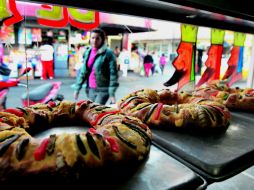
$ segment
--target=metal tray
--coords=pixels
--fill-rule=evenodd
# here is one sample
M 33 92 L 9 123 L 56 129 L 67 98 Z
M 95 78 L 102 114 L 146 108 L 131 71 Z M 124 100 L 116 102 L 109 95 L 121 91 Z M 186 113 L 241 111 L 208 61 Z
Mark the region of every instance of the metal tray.
M 208 182 L 222 181 L 240 172 L 254 164 L 254 124 L 254 120 L 248 117 L 250 119 L 247 119 L 239 115 L 232 114 L 232 118 L 231 123 L 228 129 L 225 133 L 209 135 L 198 135 L 160 130 L 153 130 L 153 143 L 160 148 L 172 156 L 191 168 L 206 179 Z
M 207 185 L 206 181 L 201 177 L 195 173 L 190 169 L 178 161 L 167 154 L 160 150 L 156 147 L 152 145 L 150 153 L 148 158 L 144 164 L 129 178 L 124 179 L 120 184 L 115 185 L 116 183 L 117 176 L 122 174 L 117 174 L 105 176 L 105 180 L 101 179 L 95 179 L 96 182 L 92 188 L 93 189 L 125 189 L 152 190 L 156 189 L 160 190 L 171 189 L 205 189 Z M 42 132 L 34 136 L 37 138 L 44 138 L 49 136 L 49 134 L 74 133 L 78 133 L 83 132 L 88 129 L 84 127 L 57 127 Z M 86 179 L 80 179 L 79 181 L 73 182 L 67 186 L 63 180 L 63 184 L 57 184 L 57 189 L 69 189 L 66 187 L 71 187 L 72 190 L 74 186 L 75 187 L 79 187 L 79 185 L 84 185 L 85 188 L 87 188 L 87 184 Z M 40 187 L 45 184 L 40 182 Z M 54 187 L 51 183 L 49 187 Z M 126 171 L 121 171 L 123 174 Z M 39 180 L 43 182 L 43 179 Z M 28 183 L 34 183 L 32 181 Z M 20 184 L 17 185 L 20 187 Z
M 247 120 L 253 123 L 254 123 L 254 113 L 245 111 L 231 111 L 231 115 L 237 118 L 239 118 L 243 120 Z

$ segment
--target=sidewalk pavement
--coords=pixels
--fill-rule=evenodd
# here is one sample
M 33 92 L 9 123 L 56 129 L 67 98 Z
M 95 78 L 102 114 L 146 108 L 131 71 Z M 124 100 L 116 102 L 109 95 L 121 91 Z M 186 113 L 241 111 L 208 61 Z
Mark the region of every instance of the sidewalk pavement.
M 119 100 L 124 96 L 130 93 L 131 92 L 138 90 L 142 88 L 148 88 L 159 89 L 164 88 L 163 83 L 170 77 L 169 74 L 171 72 L 169 66 L 165 71 L 165 75 L 157 74 L 157 73 L 152 76 L 148 78 L 140 75 L 140 74 L 132 72 L 128 72 L 128 76 L 123 78 L 121 70 L 120 72 L 119 70 L 119 86 L 116 92 L 116 100 Z M 74 85 L 76 79 L 68 77 L 69 78 L 58 78 L 51 80 L 43 81 L 39 79 L 29 80 L 29 91 L 33 90 L 35 88 L 40 85 L 44 84 L 48 82 L 57 81 L 61 81 L 62 83 L 59 93 L 63 95 L 66 100 L 74 101 L 73 94 L 74 90 L 73 87 L 73 83 Z M 21 102 L 21 98 L 22 94 L 26 93 L 26 88 L 20 86 L 16 87 L 10 88 L 9 92 L 7 96 L 7 107 L 20 107 L 22 106 Z M 85 93 L 83 89 L 81 89 L 79 97 L 79 100 L 83 99 L 87 99 Z M 23 83 L 27 82 L 25 80 L 21 82 Z
M 156 73 L 148 78 L 137 73 L 132 72 L 128 72 L 128 76 L 123 78 L 121 70 L 119 73 L 119 87 L 116 92 L 116 100 L 119 100 L 126 95 L 134 91 L 144 88 L 158 89 L 168 88 L 174 91 L 177 87 L 177 84 L 170 87 L 166 87 L 162 84 L 165 82 L 173 75 L 174 69 L 170 67 L 166 67 L 163 75 Z M 63 95 L 66 100 L 74 101 L 73 94 L 74 88 L 73 90 L 73 85 L 76 79 L 74 78 L 57 78 L 57 79 L 45 81 L 39 80 L 40 79 L 29 80 L 29 91 L 33 90 L 36 87 L 47 82 L 56 81 L 61 81 L 62 83 L 59 93 Z M 26 88 L 18 86 L 19 87 L 10 88 L 9 92 L 7 96 L 7 107 L 22 107 L 21 100 L 21 95 L 26 92 Z M 84 90 L 80 90 L 79 100 L 86 99 L 86 96 Z M 239 83 L 235 84 L 235 86 L 243 87 L 247 84 L 244 81 Z M 196 77 L 198 82 L 199 76 Z M 23 83 L 26 81 L 22 81 Z

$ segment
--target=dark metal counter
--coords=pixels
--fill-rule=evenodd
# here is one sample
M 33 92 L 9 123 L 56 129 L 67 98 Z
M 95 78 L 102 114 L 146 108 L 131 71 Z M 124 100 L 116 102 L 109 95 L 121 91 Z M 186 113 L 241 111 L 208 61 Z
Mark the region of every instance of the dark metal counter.
M 250 117 L 251 112 L 247 114 L 232 113 L 232 118 L 231 123 L 228 129 L 225 133 L 206 136 L 175 132 L 158 130 L 152 130 L 154 135 L 154 144 L 162 149 L 170 155 L 182 162 L 187 166 L 191 168 L 204 177 L 209 182 L 221 181 L 231 177 L 236 174 L 237 174 L 254 164 L 254 123 L 254 117 Z
M 156 189 L 157 190 L 162 189 L 160 190 L 173 189 L 202 189 L 206 187 L 206 183 L 198 176 L 191 170 L 173 158 L 163 152 L 156 147 L 152 145 L 149 158 L 145 164 L 144 167 L 139 170 L 132 178 L 122 185 L 120 189 L 152 190 Z

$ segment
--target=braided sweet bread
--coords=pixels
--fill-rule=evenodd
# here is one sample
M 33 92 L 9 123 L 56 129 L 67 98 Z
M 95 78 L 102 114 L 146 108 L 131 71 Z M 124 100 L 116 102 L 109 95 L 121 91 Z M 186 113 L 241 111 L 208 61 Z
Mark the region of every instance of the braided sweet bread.
M 145 160 L 149 153 L 151 141 L 151 132 L 149 128 L 138 119 L 133 117 L 123 115 L 116 109 L 88 101 L 81 101 L 77 103 L 73 103 L 68 101 L 64 101 L 56 105 L 55 101 L 47 104 L 38 104 L 28 107 L 13 109 L 8 109 L 0 113 L 0 181 L 4 181 L 15 177 L 19 178 L 23 176 L 35 176 L 38 174 L 46 174 L 43 176 L 61 176 L 65 175 L 69 178 L 72 173 L 75 178 L 83 174 L 87 177 L 98 177 L 101 171 L 105 170 L 104 176 L 113 168 L 134 167 L 140 165 L 141 162 Z M 92 126 L 87 132 L 76 134 L 63 134 L 57 135 L 53 134 L 46 138 L 42 139 L 37 139 L 31 136 L 40 130 L 44 130 L 55 125 L 64 125 L 79 125 L 83 126 L 89 124 Z M 98 174 L 94 171 L 100 171 Z
M 152 127 L 162 127 L 174 129 L 196 129 L 200 131 L 222 130 L 227 129 L 229 124 L 230 114 L 226 107 L 219 103 L 214 101 L 202 98 L 197 98 L 185 92 L 178 93 L 165 89 L 158 91 L 150 89 L 143 89 L 128 95 L 122 99 L 118 102 L 118 106 L 121 110 L 122 113 L 126 113 L 128 115 L 138 117 L 142 121 L 148 125 Z
M 219 102 L 224 105 L 231 110 L 241 110 L 250 111 L 254 110 L 254 89 L 248 88 L 242 89 L 238 87 L 234 88 L 230 88 L 225 84 L 217 80 L 216 80 L 214 81 L 213 81 L 205 87 L 201 87 L 197 89 L 193 92 L 193 96 L 206 98 L 214 100 Z

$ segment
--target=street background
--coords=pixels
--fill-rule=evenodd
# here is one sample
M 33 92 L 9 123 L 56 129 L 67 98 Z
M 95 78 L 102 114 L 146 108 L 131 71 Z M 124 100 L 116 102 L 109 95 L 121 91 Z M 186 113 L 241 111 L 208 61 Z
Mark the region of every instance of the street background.
M 128 72 L 128 77 L 123 77 L 121 71 L 119 71 L 119 86 L 116 92 L 116 100 L 120 100 L 124 96 L 136 90 L 143 88 L 161 89 L 164 88 L 163 83 L 167 81 L 170 78 L 174 71 L 174 68 L 170 64 L 165 70 L 163 75 L 156 73 L 148 78 L 134 72 Z M 38 79 L 29 80 L 29 91 L 31 91 L 38 86 L 49 82 L 58 81 L 62 82 L 61 88 L 59 94 L 64 95 L 64 99 L 74 101 L 73 94 L 74 90 L 72 87 L 75 82 L 75 78 L 66 77 L 64 78 L 58 78 L 51 80 L 45 81 Z M 9 90 L 7 97 L 7 107 L 18 107 L 22 106 L 21 97 L 22 94 L 26 93 L 26 88 L 21 86 L 13 87 Z M 81 89 L 79 96 L 79 100 L 86 99 L 85 90 Z M 176 84 L 170 88 L 174 89 L 176 88 Z M 25 79 L 20 82 L 25 83 L 26 81 Z
M 172 76 L 175 70 L 171 64 L 168 64 L 164 71 L 164 75 L 156 73 L 148 78 L 137 73 L 133 72 L 128 72 L 128 77 L 123 77 L 121 71 L 119 71 L 119 86 L 116 92 L 116 99 L 117 101 L 126 95 L 134 91 L 144 88 L 158 89 L 168 88 L 174 91 L 177 87 L 177 84 L 170 87 L 166 87 L 162 84 L 165 82 Z M 62 83 L 59 93 L 63 95 L 65 100 L 75 101 L 73 97 L 73 93 L 74 91 L 72 87 L 76 79 L 68 77 L 69 78 L 57 78 L 53 80 L 49 80 L 45 81 L 38 79 L 29 80 L 29 91 L 31 91 L 38 86 L 49 82 L 56 81 L 61 81 Z M 9 90 L 7 97 L 7 108 L 14 107 L 22 107 L 21 96 L 23 94 L 27 92 L 26 88 L 21 86 L 13 87 Z M 82 89 L 79 96 L 79 100 L 86 99 L 85 91 L 86 90 Z M 245 82 L 239 82 L 234 85 L 242 87 L 245 85 Z M 196 81 L 198 81 L 201 76 L 196 76 Z M 22 80 L 22 84 L 26 82 L 26 80 Z

